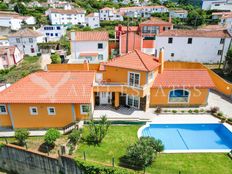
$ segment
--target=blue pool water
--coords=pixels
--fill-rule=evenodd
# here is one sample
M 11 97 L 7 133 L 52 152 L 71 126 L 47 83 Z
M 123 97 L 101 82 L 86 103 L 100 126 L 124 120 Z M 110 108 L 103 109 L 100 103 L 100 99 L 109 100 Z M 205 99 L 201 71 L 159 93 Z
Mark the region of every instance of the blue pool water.
M 142 136 L 150 136 L 162 140 L 165 146 L 165 150 L 227 150 L 232 149 L 232 132 L 226 128 L 223 124 L 150 124 L 150 126 L 143 129 L 142 132 Z

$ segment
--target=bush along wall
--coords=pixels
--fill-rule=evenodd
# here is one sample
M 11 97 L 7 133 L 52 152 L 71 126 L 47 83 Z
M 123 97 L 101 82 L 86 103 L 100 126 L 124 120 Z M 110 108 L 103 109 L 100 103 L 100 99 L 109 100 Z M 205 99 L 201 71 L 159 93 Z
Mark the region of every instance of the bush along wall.
M 76 160 L 77 165 L 84 173 L 93 174 L 133 174 L 135 173 L 128 170 L 116 167 L 113 167 L 105 166 L 91 162 L 78 159 L 79 160 Z

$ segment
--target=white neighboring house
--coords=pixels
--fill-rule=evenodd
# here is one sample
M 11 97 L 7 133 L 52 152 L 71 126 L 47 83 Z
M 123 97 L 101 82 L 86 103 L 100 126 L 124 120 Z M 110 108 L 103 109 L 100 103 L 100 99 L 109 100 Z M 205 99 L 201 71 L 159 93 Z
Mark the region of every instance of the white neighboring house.
M 120 8 L 120 13 L 126 15 L 124 16 L 135 17 L 146 17 L 146 18 L 151 16 L 152 13 L 163 13 L 168 12 L 168 8 L 164 7 L 166 6 L 158 5 L 160 6 L 142 6 L 126 7 Z
M 203 0 L 202 5 L 202 9 L 205 10 L 225 10 L 232 11 L 232 0 Z
M 15 33 L 8 36 L 10 45 L 13 46 L 17 46 L 22 53 L 26 55 L 35 56 L 39 53 L 40 53 L 40 51 L 37 44 L 40 43 L 45 42 L 44 36 L 43 34 L 33 30 L 26 28 L 24 29 L 19 31 Z
M 86 22 L 86 25 L 93 29 L 93 28 L 97 28 L 100 27 L 100 20 L 99 13 L 92 13 L 88 14 L 85 18 Z
M 73 9 L 69 10 L 59 9 L 51 8 L 46 11 L 46 15 L 50 16 L 49 17 L 49 19 L 52 25 L 65 25 L 69 24 L 76 25 L 84 25 L 85 23 L 85 15 L 86 11 L 82 9 Z
M 21 29 L 22 26 L 24 22 L 29 25 L 33 25 L 36 24 L 36 21 L 34 17 L 30 16 L 21 16 L 17 13 L 16 12 L 12 12 L 0 11 L 0 27 L 7 27 L 11 29 L 12 30 L 16 30 L 16 31 L 20 29 Z
M 106 62 L 108 59 L 108 48 L 108 43 L 109 39 L 108 32 L 102 31 L 88 31 L 84 32 L 71 32 L 71 58 L 68 63 L 82 63 L 86 61 L 90 63 L 95 63 Z
M 7 37 L 1 36 L 0 37 L 0 46 L 9 46 L 9 41 Z
M 44 26 L 43 26 L 37 30 L 38 32 L 42 33 L 45 37 L 45 42 L 56 41 L 60 40 L 60 38 L 66 34 L 66 27 L 62 25 L 46 25 Z
M 108 20 L 113 21 L 119 20 L 117 21 L 123 21 L 123 17 L 121 13 L 120 13 L 118 9 L 106 7 L 104 8 L 103 8 L 99 10 L 100 18 L 101 21 L 105 20 L 110 21 Z
M 3 69 L 11 67 L 11 66 L 15 65 L 23 59 L 23 54 L 17 47 L 13 46 L 0 46 L 0 69 Z
M 210 31 L 204 30 L 169 30 L 161 33 L 157 35 L 156 40 L 156 49 L 158 50 L 164 47 L 165 51 L 165 57 L 167 60 L 174 61 L 194 62 L 211 63 L 216 63 L 225 61 L 225 56 L 228 50 L 231 41 L 231 37 L 227 31 L 227 30 Z
M 169 9 L 169 16 L 173 18 L 179 18 L 183 19 L 187 18 L 188 14 L 188 11 L 183 9 Z

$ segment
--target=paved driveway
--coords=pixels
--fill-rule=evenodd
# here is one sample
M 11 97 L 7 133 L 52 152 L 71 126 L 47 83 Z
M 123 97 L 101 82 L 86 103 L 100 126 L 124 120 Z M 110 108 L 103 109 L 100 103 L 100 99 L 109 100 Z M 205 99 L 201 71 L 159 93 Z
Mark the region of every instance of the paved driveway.
M 209 108 L 215 106 L 219 107 L 222 112 L 227 116 L 232 118 L 232 99 L 230 99 L 226 97 L 214 92 L 210 92 L 209 94 L 208 101 L 208 106 L 205 108 Z

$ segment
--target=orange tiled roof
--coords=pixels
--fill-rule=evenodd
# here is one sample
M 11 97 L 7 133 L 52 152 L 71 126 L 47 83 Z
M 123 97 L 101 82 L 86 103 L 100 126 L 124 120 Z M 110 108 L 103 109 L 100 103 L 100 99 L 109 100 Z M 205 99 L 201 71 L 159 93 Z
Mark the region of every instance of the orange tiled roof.
M 219 38 L 230 37 L 229 33 L 225 30 L 210 31 L 206 30 L 168 30 L 163 32 L 157 35 L 161 36 L 165 36 L 182 37 L 208 37 Z
M 205 30 L 208 31 L 206 30 L 211 31 L 222 30 L 226 30 L 226 26 L 224 25 L 204 25 L 206 26 L 202 26 L 197 29 L 200 30 Z
M 192 87 L 201 88 L 211 88 L 215 87 L 215 86 L 210 77 L 207 70 L 201 69 L 179 69 L 177 70 L 164 70 L 163 73 L 157 75 L 152 87 L 161 87 L 168 88 L 177 87 L 194 88 Z
M 152 18 L 141 23 L 139 24 L 142 25 L 140 24 L 145 25 L 172 25 L 172 23 L 171 22 L 167 22 L 161 19 L 156 17 L 152 17 Z
M 108 32 L 104 31 L 79 31 L 81 32 L 76 32 L 76 41 L 108 41 L 109 39 L 109 37 Z
M 80 71 L 64 72 L 52 71 L 50 72 L 39 72 L 29 75 L 15 83 L 5 90 L 0 93 L 0 103 L 90 103 L 91 100 L 92 88 L 93 83 L 95 74 L 94 71 Z
M 161 65 L 157 62 L 157 61 L 154 56 L 151 56 L 144 53 L 138 50 L 134 50 L 133 52 L 127 54 L 113 59 L 108 62 L 105 63 L 105 66 L 110 66 L 124 68 L 136 70 L 141 71 L 146 71 L 148 72 L 153 70 L 159 66 Z

